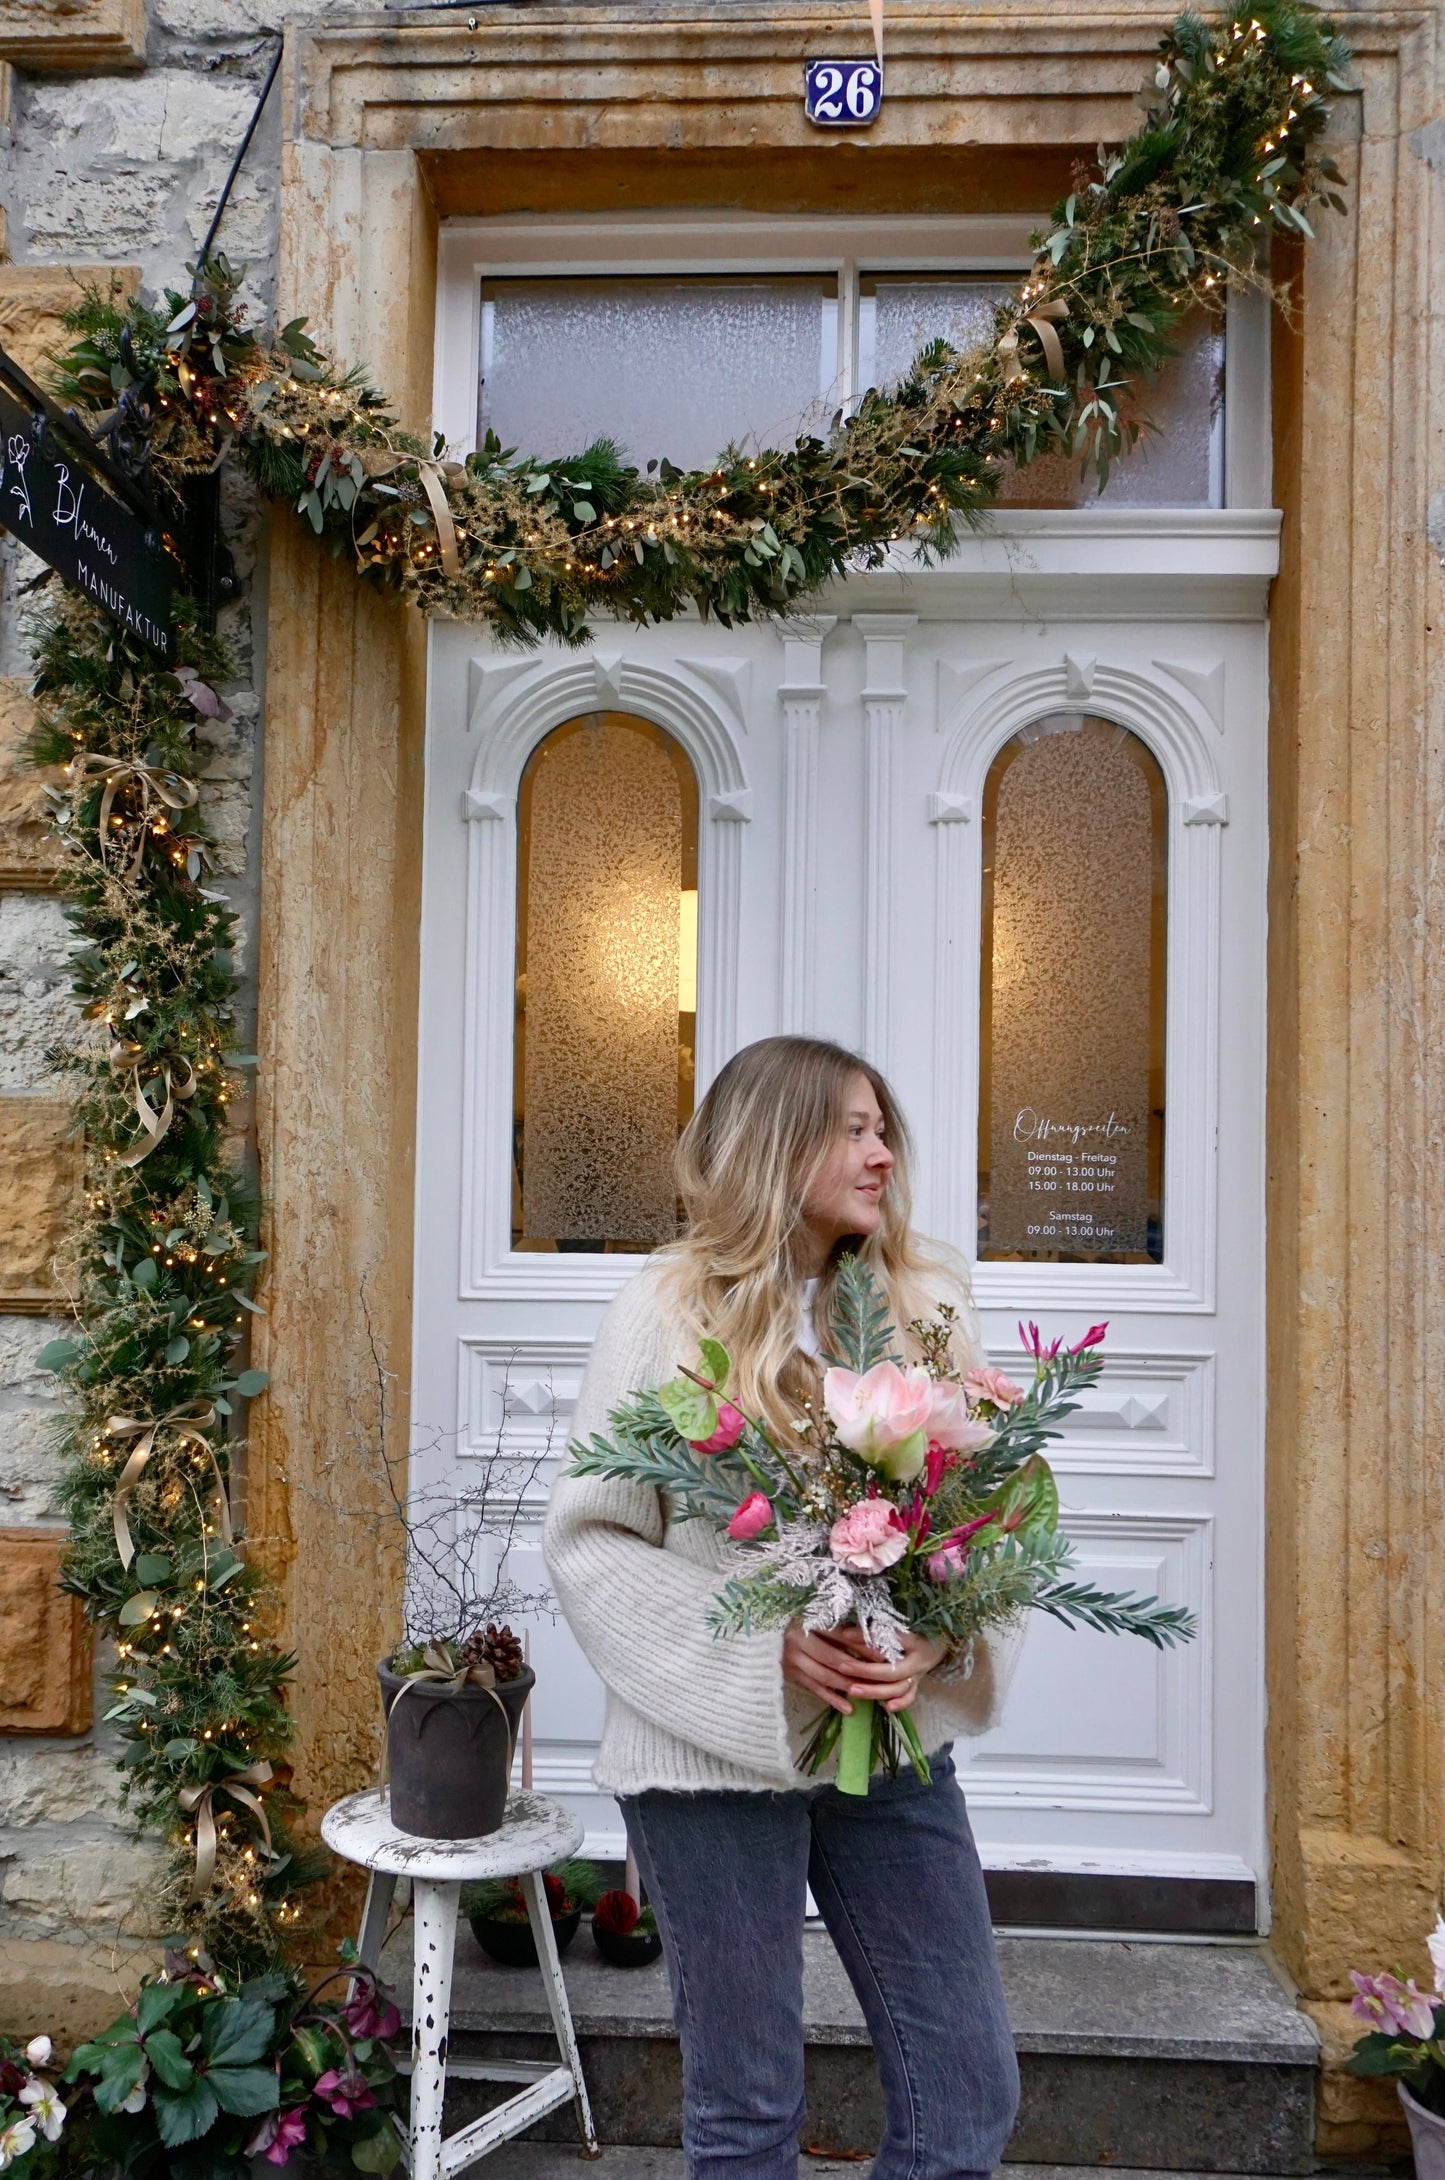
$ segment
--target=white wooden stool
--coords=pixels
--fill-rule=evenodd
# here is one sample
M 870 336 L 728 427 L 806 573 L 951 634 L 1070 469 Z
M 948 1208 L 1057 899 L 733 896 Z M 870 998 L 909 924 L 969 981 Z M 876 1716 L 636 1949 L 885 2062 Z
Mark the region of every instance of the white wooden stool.
M 397 1878 L 407 1876 L 413 1886 L 414 1948 L 410 2166 L 412 2180 L 446 2180 L 569 2099 L 575 2099 L 585 2156 L 600 2156 L 541 1872 L 580 1847 L 583 1827 L 568 1811 L 542 1795 L 526 1789 L 509 1797 L 502 1828 L 484 1837 L 432 1841 L 395 1828 L 385 1789 L 352 1795 L 330 1808 L 321 1822 L 322 1837 L 336 1853 L 371 1872 L 359 1946 L 362 1964 L 376 1969 Z M 453 1957 L 461 1888 L 466 1881 L 520 1877 L 562 2063 L 472 2060 L 454 2070 L 474 2078 L 525 2085 L 487 2115 L 447 2139 L 442 2134 Z

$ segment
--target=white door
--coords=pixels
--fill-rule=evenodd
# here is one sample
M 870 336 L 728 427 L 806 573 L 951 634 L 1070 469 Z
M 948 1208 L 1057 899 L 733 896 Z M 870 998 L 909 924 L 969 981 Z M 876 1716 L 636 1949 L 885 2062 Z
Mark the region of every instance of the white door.
M 890 1076 L 917 1133 L 919 1222 L 969 1254 L 991 1357 L 1009 1364 L 1021 1315 L 1069 1338 L 1108 1318 L 1107 1371 L 1056 1458 L 1080 1569 L 1105 1587 L 1157 1593 L 1198 1613 L 1199 1642 L 1177 1651 L 1035 1624 L 1002 1725 L 961 1750 L 976 1833 L 992 1867 L 1246 1880 L 1263 1871 L 1261 1623 L 1266 590 L 1276 550 L 1270 513 L 1208 506 L 1010 512 L 945 570 L 888 572 L 843 583 L 816 617 L 775 628 L 599 628 L 590 652 L 499 653 L 477 629 L 432 628 L 420 1043 L 414 1477 L 419 1491 L 459 1498 L 470 1551 L 541 1593 L 540 1520 L 599 1313 L 675 1216 L 667 1163 L 679 1119 L 732 1050 L 781 1029 L 808 1029 L 862 1050 Z M 604 1697 L 564 1624 L 542 1609 L 527 1619 L 537 1668 L 535 1783 L 580 1809 L 594 1853 L 621 1853 L 620 1819 L 589 1779 Z

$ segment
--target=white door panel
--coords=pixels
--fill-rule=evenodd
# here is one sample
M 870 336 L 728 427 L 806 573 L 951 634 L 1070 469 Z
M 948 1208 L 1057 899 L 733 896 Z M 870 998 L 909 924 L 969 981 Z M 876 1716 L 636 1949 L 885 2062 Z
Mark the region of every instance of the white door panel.
M 1010 1365 L 1022 1316 L 1070 1339 L 1108 1317 L 1107 1368 L 1061 1442 L 1056 1465 L 1082 1572 L 1112 1588 L 1153 1590 L 1199 1613 L 1199 1643 L 1167 1653 L 1041 1623 L 1032 1629 L 1003 1724 L 959 1753 L 985 1860 L 1236 1875 L 1262 1870 L 1261 1633 L 1265 628 L 1269 522 L 1207 514 L 1134 525 L 1036 517 L 1030 554 L 994 539 L 945 575 L 861 578 L 839 588 L 817 622 L 727 631 L 699 624 L 599 630 L 595 653 L 495 654 L 477 629 L 433 624 L 421 1014 L 416 1343 L 413 1384 L 417 1478 L 461 1486 L 499 1458 L 522 1476 L 511 1570 L 527 1589 L 539 1584 L 539 1525 L 597 1317 L 638 1259 L 583 1251 L 515 1253 L 509 1246 L 517 792 L 527 755 L 555 725 L 587 713 L 634 713 L 667 730 L 690 756 L 699 784 L 697 1080 L 701 1089 L 732 1049 L 782 1028 L 808 1028 L 864 1050 L 894 1081 L 918 1136 L 918 1221 L 972 1255 L 976 1234 L 983 793 L 993 757 L 1017 730 L 1052 712 L 1093 713 L 1128 727 L 1158 759 L 1169 795 L 1162 1263 L 985 1262 L 975 1276 L 991 1359 Z M 563 1623 L 534 1621 L 536 1782 L 579 1808 L 596 1852 L 621 1851 L 617 1812 L 586 1777 L 602 1716 L 602 1692 Z

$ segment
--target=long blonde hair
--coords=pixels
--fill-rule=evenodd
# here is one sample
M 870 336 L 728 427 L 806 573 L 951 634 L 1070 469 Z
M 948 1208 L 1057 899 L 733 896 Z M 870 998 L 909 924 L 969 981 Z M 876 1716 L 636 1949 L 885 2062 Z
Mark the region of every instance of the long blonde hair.
M 747 1046 L 726 1063 L 701 1102 L 678 1143 L 676 1171 L 687 1220 L 686 1233 L 671 1251 L 674 1291 L 690 1326 L 722 1341 L 735 1361 L 730 1388 L 739 1404 L 791 1439 L 802 1402 L 817 1397 L 818 1373 L 797 1347 L 808 1246 L 803 1216 L 808 1195 L 846 1128 L 850 1089 L 860 1074 L 872 1085 L 894 1160 L 876 1233 L 835 1249 L 817 1287 L 813 1318 L 826 1347 L 837 1259 L 847 1245 L 872 1268 L 904 1350 L 910 1321 L 933 1314 L 942 1300 L 968 1307 L 968 1274 L 953 1253 L 914 1234 L 911 1223 L 911 1135 L 887 1081 L 862 1058 L 832 1043 L 799 1036 L 775 1036 Z

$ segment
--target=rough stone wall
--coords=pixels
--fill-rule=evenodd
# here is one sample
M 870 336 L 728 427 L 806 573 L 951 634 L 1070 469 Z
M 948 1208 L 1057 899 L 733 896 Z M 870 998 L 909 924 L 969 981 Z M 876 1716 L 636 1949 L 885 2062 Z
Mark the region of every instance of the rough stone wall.
M 143 67 L 45 74 L 0 64 L 0 212 L 15 266 L 138 265 L 146 299 L 185 285 L 277 45 L 282 9 L 250 0 L 147 0 Z M 0 2028 L 78 2032 L 109 2016 L 116 2004 L 115 1964 L 147 1929 L 145 1891 L 151 1851 L 132 1837 L 116 1802 L 116 1776 L 103 1724 L 81 1740 L 0 1735 L 0 1947 L 8 1962 L 0 1993 Z M 248 489 L 230 485 L 222 518 L 242 582 L 220 625 L 236 656 L 237 678 L 225 691 L 234 719 L 201 728 L 214 747 L 206 799 L 219 853 L 216 879 L 242 912 L 242 972 L 254 961 L 263 655 L 257 631 L 264 626 L 264 522 Z M 0 1100 L 57 1091 L 45 1052 L 68 1029 L 68 930 L 57 895 L 29 887 L 0 893 Z M 35 1369 L 35 1354 L 61 1326 L 41 1314 L 6 1314 L 0 1304 L 0 1526 L 56 1523 L 55 1383 Z M 268 319 L 273 291 L 280 124 L 274 91 L 232 195 L 217 246 L 246 271 L 245 296 L 257 319 Z M 46 594 L 23 592 L 40 567 L 9 540 L 0 540 L 0 672 L 18 693 L 28 666 L 30 632 Z M 0 1651 L 5 1627 L 4 1569 L 0 1567 Z

